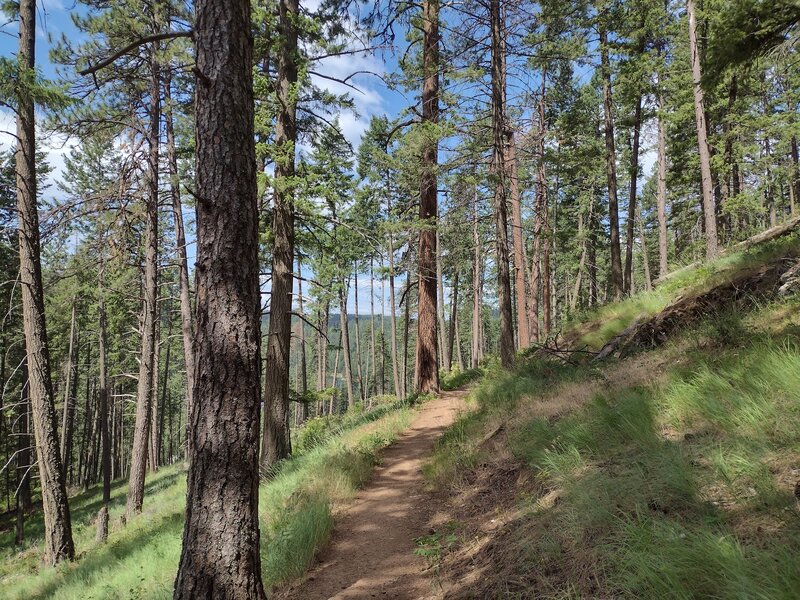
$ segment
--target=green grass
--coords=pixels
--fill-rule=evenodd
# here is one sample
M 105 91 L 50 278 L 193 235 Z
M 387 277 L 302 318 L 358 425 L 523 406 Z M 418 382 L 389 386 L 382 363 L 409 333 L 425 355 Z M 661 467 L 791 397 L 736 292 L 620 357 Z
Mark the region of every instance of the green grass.
M 620 333 L 638 317 L 647 318 L 656 314 L 680 295 L 701 293 L 740 274 L 777 258 L 797 253 L 800 246 L 800 234 L 795 233 L 754 247 L 727 255 L 713 262 L 679 270 L 651 291 L 641 292 L 620 302 L 614 302 L 576 314 L 565 327 L 565 337 L 576 340 L 575 346 L 598 350 L 615 336 Z
M 99 545 L 94 542 L 94 518 L 100 506 L 100 489 L 96 487 L 71 499 L 74 534 L 79 560 L 53 569 L 39 567 L 42 522 L 32 517 L 26 525 L 26 535 L 30 542 L 24 551 L 13 547 L 13 532 L 0 533 L 0 597 L 12 599 L 56 598 L 66 600 L 170 598 L 180 553 L 185 499 L 185 472 L 181 466 L 172 466 L 148 476 L 144 512 L 122 528 L 120 518 L 124 510 L 126 486 L 122 481 L 115 482 L 110 510 L 111 528 L 108 543 Z M 330 536 L 333 522 L 333 509 L 353 496 L 358 487 L 365 483 L 378 459 L 379 450 L 389 444 L 410 422 L 411 410 L 403 403 L 387 403 L 370 412 L 359 412 L 340 417 L 297 456 L 283 463 L 273 478 L 261 484 L 259 509 L 262 537 L 262 564 L 265 586 L 278 585 L 301 575 Z
M 498 584 L 506 597 L 525 597 L 525 590 L 536 589 L 542 598 L 595 597 L 689 599 L 718 598 L 793 599 L 800 588 L 800 514 L 792 492 L 800 465 L 800 350 L 794 334 L 768 335 L 759 326 L 787 307 L 775 302 L 743 317 L 719 314 L 686 335 L 688 360 L 669 368 L 665 376 L 651 384 L 597 395 L 588 404 L 558 419 L 527 418 L 529 402 L 565 380 L 579 382 L 593 374 L 584 367 L 548 366 L 540 360 L 519 366 L 515 372 L 492 372 L 474 392 L 480 410 L 464 417 L 445 435 L 427 471 L 440 485 L 452 485 L 452 469 L 462 471 L 477 463 L 477 441 L 499 422 L 506 423 L 508 451 L 534 476 L 536 492 L 518 499 L 523 516 L 491 547 L 506 547 Z M 552 491 L 558 491 L 557 502 L 539 502 Z

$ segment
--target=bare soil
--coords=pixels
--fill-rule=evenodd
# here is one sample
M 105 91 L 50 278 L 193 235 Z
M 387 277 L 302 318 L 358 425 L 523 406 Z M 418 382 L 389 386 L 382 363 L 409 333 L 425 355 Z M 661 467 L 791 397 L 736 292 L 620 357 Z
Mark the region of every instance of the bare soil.
M 436 497 L 428 490 L 421 470 L 424 460 L 432 451 L 436 441 L 464 408 L 467 391 L 446 392 L 422 406 L 409 428 L 385 452 L 371 482 L 359 493 L 354 502 L 338 515 L 332 539 L 328 547 L 320 556 L 317 564 L 303 580 L 277 593 L 273 598 L 305 600 L 381 598 L 407 600 L 436 598 L 435 579 L 429 571 L 425 559 L 415 554 L 415 539 L 430 533 L 430 524 L 435 515 L 437 507 Z

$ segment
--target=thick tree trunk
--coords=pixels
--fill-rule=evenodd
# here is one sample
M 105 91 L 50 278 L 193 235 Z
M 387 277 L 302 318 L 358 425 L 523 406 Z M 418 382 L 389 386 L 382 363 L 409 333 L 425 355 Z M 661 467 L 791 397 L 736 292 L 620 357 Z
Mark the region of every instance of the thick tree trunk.
M 604 128 L 606 155 L 606 169 L 608 193 L 610 227 L 611 277 L 614 296 L 617 300 L 622 297 L 624 290 L 619 231 L 619 217 L 617 187 L 616 156 L 614 134 L 614 126 L 613 105 L 611 83 L 611 70 L 608 47 L 607 31 L 602 27 L 600 34 L 601 68 L 603 83 Z
M 254 108 L 252 80 L 251 4 L 246 0 L 197 0 L 194 33 L 197 79 L 196 99 L 196 160 L 198 204 L 197 227 L 197 286 L 195 388 L 190 428 L 192 455 L 188 473 L 187 503 L 182 552 L 174 593 L 175 599 L 218 598 L 250 600 L 264 599 L 259 548 L 258 495 L 258 448 L 260 413 L 260 309 L 257 192 L 254 138 Z
M 289 363 L 294 262 L 294 191 L 297 93 L 295 89 L 298 77 L 296 59 L 298 39 L 297 22 L 299 11 L 298 0 L 279 0 L 279 22 L 281 45 L 278 61 L 277 88 L 278 112 L 275 131 L 275 144 L 281 155 L 275 163 L 272 281 L 268 342 L 266 358 L 264 433 L 262 444 L 261 466 L 265 469 L 291 454 L 291 445 L 289 429 Z
M 696 14 L 693 0 L 686 1 L 689 30 L 689 46 L 691 58 L 691 64 L 695 113 L 701 173 L 701 182 L 706 242 L 706 260 L 713 260 L 719 255 L 716 220 L 716 214 L 713 191 L 710 153 L 705 112 L 704 92 L 702 86 L 702 69 L 698 44 Z
M 527 260 L 522 221 L 521 197 L 519 184 L 515 137 L 513 131 L 509 128 L 506 134 L 507 140 L 507 164 L 509 176 L 512 213 L 512 219 L 516 299 L 517 313 L 518 349 L 524 349 L 531 343 L 528 325 L 528 290 L 526 278 Z
M 639 168 L 640 131 L 642 119 L 642 104 L 643 98 L 640 93 L 636 99 L 634 110 L 634 118 L 632 135 L 629 180 L 629 201 L 627 221 L 624 279 L 624 291 L 627 295 L 632 293 L 633 246 L 635 233 L 635 216 L 637 212 L 637 183 Z
M 505 92 L 504 47 L 502 36 L 501 6 L 499 1 L 490 3 L 490 12 L 492 36 L 491 50 L 492 78 L 492 115 L 493 149 L 492 167 L 494 180 L 494 210 L 496 237 L 496 261 L 499 311 L 500 315 L 500 355 L 502 367 L 509 368 L 513 367 L 515 356 L 514 331 L 511 290 L 506 189 L 506 176 L 507 172 L 504 162 L 504 134 L 506 125 L 504 99 Z
M 141 512 L 143 504 L 145 477 L 148 460 L 154 363 L 157 349 L 156 332 L 158 288 L 158 213 L 159 191 L 160 99 L 161 92 L 159 67 L 156 56 L 158 49 L 155 45 L 151 50 L 151 73 L 148 145 L 148 182 L 146 206 L 144 289 L 140 321 L 141 331 L 141 346 L 135 422 L 131 455 L 131 465 L 126 510 L 128 518 Z
M 78 336 L 78 332 L 76 320 L 77 306 L 77 299 L 73 297 L 68 356 L 68 362 L 66 370 L 66 381 L 64 389 L 64 401 L 62 422 L 61 455 L 65 476 L 72 468 L 72 454 L 75 408 L 77 389 Z
M 416 360 L 416 372 L 415 377 L 418 393 L 438 393 L 439 387 L 437 323 L 437 237 L 438 192 L 437 183 L 438 144 L 435 140 L 428 139 L 422 151 L 422 169 L 420 189 L 419 220 L 426 225 L 419 233 L 418 270 L 418 306 Z M 422 124 L 435 124 L 439 121 L 439 0 L 423 0 L 422 10 L 423 20 L 423 61 Z
M 174 223 L 179 274 L 179 292 L 182 336 L 186 369 L 186 398 L 187 412 L 191 410 L 192 396 L 194 389 L 194 360 L 192 311 L 186 243 L 179 180 L 176 146 L 175 141 L 171 94 L 171 76 L 167 74 L 164 85 L 165 95 L 165 108 L 167 153 L 170 182 L 170 188 Z
M 54 565 L 66 559 L 72 560 L 75 554 L 71 528 L 71 521 L 57 432 L 57 421 L 50 372 L 50 361 L 45 316 L 40 254 L 40 238 L 37 200 L 35 144 L 35 123 L 33 95 L 22 93 L 18 98 L 16 130 L 17 141 L 16 158 L 16 182 L 20 271 L 23 322 L 29 377 L 29 390 L 40 482 L 43 498 L 44 536 L 44 563 Z M 36 8 L 35 0 L 19 0 L 19 51 L 17 57 L 20 67 L 32 72 L 35 67 Z

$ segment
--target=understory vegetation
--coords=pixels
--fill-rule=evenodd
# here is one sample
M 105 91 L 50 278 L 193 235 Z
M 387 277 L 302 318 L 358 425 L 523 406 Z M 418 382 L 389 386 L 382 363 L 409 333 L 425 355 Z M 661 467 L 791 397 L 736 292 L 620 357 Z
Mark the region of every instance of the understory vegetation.
M 0 534 L 0 597 L 12 599 L 57 598 L 61 600 L 81 600 L 153 598 L 171 598 L 181 547 L 186 489 L 186 473 L 183 464 L 163 468 L 148 477 L 147 498 L 143 513 L 122 526 L 121 519 L 125 509 L 125 481 L 115 481 L 110 508 L 111 530 L 107 544 L 96 544 L 94 520 L 102 500 L 100 486 L 95 486 L 71 499 L 74 533 L 80 561 L 45 570 L 38 570 L 43 527 L 40 516 L 31 517 L 26 526 L 29 548 L 21 553 L 14 545 L 13 523 L 4 524 Z M 297 577 L 303 573 L 330 537 L 336 506 L 346 501 L 366 482 L 378 460 L 379 451 L 391 443 L 399 432 L 407 428 L 412 413 L 407 403 L 396 401 L 379 404 L 370 412 L 360 408 L 341 415 L 315 418 L 298 431 L 299 448 L 293 458 L 282 462 L 260 486 L 259 508 L 262 540 L 262 567 L 265 586 L 274 586 Z
M 774 600 L 796 598 L 800 580 L 796 558 L 800 549 L 800 511 L 798 503 L 800 460 L 800 299 L 792 298 L 754 303 L 748 312 L 734 307 L 710 315 L 657 349 L 606 362 L 572 360 L 570 364 L 537 354 L 521 360 L 514 372 L 491 371 L 472 394 L 477 410 L 464 416 L 445 435 L 427 466 L 427 475 L 456 508 L 458 542 L 443 550 L 440 573 L 450 598 L 757 598 Z M 651 294 L 612 307 L 592 316 L 622 329 L 646 306 L 663 305 L 691 288 L 701 288 L 732 272 L 787 251 L 792 242 L 784 241 L 756 254 L 737 255 L 711 267 L 686 272 L 682 281 Z M 465 498 L 493 494 L 491 503 L 458 511 Z M 597 332 L 596 348 L 613 335 L 585 322 Z

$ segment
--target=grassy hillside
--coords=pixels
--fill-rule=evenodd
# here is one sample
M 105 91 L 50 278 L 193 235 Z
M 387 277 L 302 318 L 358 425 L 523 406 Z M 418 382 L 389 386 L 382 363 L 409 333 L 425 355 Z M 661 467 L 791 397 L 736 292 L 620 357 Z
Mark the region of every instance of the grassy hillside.
M 25 600 L 54 597 L 63 600 L 170 598 L 180 554 L 185 498 L 185 468 L 173 465 L 147 477 L 144 512 L 123 527 L 120 519 L 124 511 L 126 483 L 117 481 L 112 489 L 111 528 L 108 543 L 99 546 L 94 540 L 94 520 L 101 503 L 101 490 L 98 486 L 71 499 L 71 506 L 78 561 L 53 569 L 39 569 L 42 523 L 38 516 L 26 522 L 27 547 L 21 551 L 13 545 L 13 531 L 0 531 L 0 598 Z M 379 450 L 390 443 L 409 424 L 411 411 L 402 402 L 383 405 L 368 413 L 355 412 L 333 419 L 314 419 L 295 441 L 301 453 L 283 465 L 274 477 L 261 485 L 260 505 L 262 541 L 262 561 L 265 584 L 270 587 L 303 574 L 330 535 L 336 506 L 347 500 L 370 477 Z
M 655 350 L 642 351 L 623 360 L 564 363 L 539 356 L 522 360 L 514 372 L 491 371 L 473 394 L 477 410 L 461 419 L 442 441 L 426 470 L 449 510 L 450 520 L 420 543 L 426 556 L 434 556 L 446 598 L 796 598 L 800 585 L 800 504 L 800 297 L 779 300 L 742 303 L 710 314 Z M 642 312 L 653 314 L 681 295 L 708 288 L 767 260 L 797 253 L 796 237 L 681 274 L 658 291 L 603 308 L 573 324 L 574 340 L 597 349 Z

